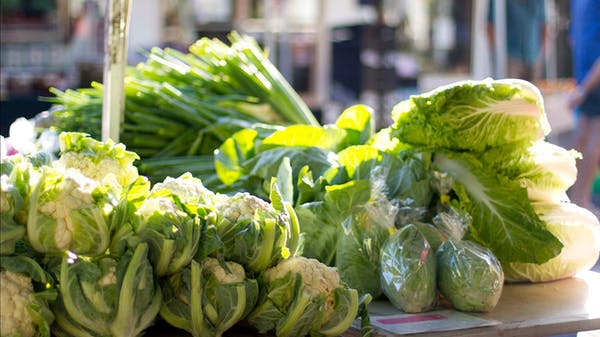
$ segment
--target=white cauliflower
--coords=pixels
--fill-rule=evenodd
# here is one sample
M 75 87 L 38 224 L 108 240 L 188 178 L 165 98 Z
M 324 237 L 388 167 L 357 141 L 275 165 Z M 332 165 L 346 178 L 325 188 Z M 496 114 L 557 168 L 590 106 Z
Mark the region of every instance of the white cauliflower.
M 125 145 L 120 143 L 116 144 L 110 140 L 103 142 L 98 141 L 83 133 L 73 132 L 64 132 L 59 135 L 61 155 L 59 159 L 53 162 L 54 166 L 61 169 L 71 168 L 79 170 L 86 176 L 98 181 L 102 181 L 108 176 L 113 175 L 118 181 L 121 186 L 127 186 L 134 182 L 138 176 L 138 170 L 132 163 L 140 157 L 133 152 L 127 151 Z
M 107 219 L 113 208 L 107 190 L 98 182 L 87 177 L 77 170 L 69 169 L 62 171 L 52 167 L 44 167 L 41 180 L 36 185 L 31 195 L 28 213 L 27 230 L 27 236 L 33 248 L 39 252 L 46 253 L 51 252 L 55 253 L 70 250 L 77 254 L 99 254 L 105 251 L 108 245 L 110 237 Z
M 208 257 L 202 260 L 202 264 L 203 272 L 206 273 L 215 275 L 215 276 L 220 283 L 225 284 L 237 283 L 245 281 L 245 271 L 243 267 L 239 264 L 234 262 L 228 261 L 225 262 L 229 271 L 229 272 L 222 267 L 217 259 Z
M 19 335 L 23 337 L 33 337 L 36 333 L 36 328 L 32 319 L 27 310 L 27 306 L 30 304 L 34 294 L 31 279 L 25 275 L 8 271 L 0 271 L 0 336 Z
M 55 241 L 58 248 L 62 250 L 67 250 L 72 239 L 72 234 L 74 227 L 70 214 L 71 210 L 77 210 L 87 206 L 93 203 L 92 192 L 97 186 L 97 182 L 85 176 L 75 169 L 67 169 L 57 183 L 57 189 L 58 193 L 51 199 L 39 204 L 38 209 L 41 213 L 48 215 L 56 219 L 57 225 L 55 233 Z
M 152 188 L 152 193 L 159 192 L 165 190 L 169 191 L 177 196 L 183 203 L 196 203 L 194 202 L 209 203 L 214 198 L 215 194 L 203 185 L 200 179 L 194 177 L 188 172 L 177 178 L 168 177 L 164 179 L 164 181 L 160 183 L 156 183 Z
M 321 294 L 326 294 L 325 308 L 325 312 L 329 313 L 334 309 L 335 301 L 333 291 L 337 288 L 343 287 L 340 277 L 336 269 L 328 266 L 315 259 L 299 256 L 286 259 L 275 266 L 269 269 L 265 273 L 265 279 L 270 283 L 277 279 L 283 278 L 290 272 L 301 275 L 304 288 L 307 291 L 313 296 L 317 296 Z
M 269 213 L 275 214 L 277 213 L 271 204 L 257 197 L 246 192 L 238 192 L 232 197 L 222 194 L 217 194 L 215 202 L 215 208 L 216 212 L 233 223 L 244 220 L 253 218 L 256 210 L 261 209 Z

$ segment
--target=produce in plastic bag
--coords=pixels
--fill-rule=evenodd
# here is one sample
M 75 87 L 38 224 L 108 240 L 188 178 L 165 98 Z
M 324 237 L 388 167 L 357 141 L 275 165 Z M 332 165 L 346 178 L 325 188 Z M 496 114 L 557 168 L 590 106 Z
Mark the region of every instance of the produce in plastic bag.
M 501 295 L 504 281 L 504 274 L 499 261 L 489 250 L 470 241 L 465 240 L 461 241 L 449 238 L 439 248 L 436 253 L 438 278 L 438 288 L 441 293 L 457 310 L 475 312 L 488 312 L 495 307 Z
M 407 224 L 388 238 L 381 249 L 380 261 L 381 269 L 381 284 L 383 292 L 394 306 L 406 312 L 413 313 L 427 311 L 433 307 L 437 299 L 436 278 L 436 263 L 435 254 L 426 238 L 415 225 Z

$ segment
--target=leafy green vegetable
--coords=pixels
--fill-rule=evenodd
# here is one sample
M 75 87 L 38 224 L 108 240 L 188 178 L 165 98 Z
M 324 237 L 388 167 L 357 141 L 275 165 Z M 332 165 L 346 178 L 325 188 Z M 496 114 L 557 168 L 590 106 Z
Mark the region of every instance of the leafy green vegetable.
M 457 197 L 456 207 L 469 213 L 472 217 L 472 224 L 468 230 L 467 237 L 488 248 L 504 263 L 513 262 L 519 262 L 542 263 L 557 255 L 563 247 L 560 241 L 546 229 L 545 225 L 533 209 L 527 195 L 527 191 L 514 181 L 485 169 L 483 165 L 473 156 L 466 154 L 451 153 L 446 154 L 438 153 L 435 157 L 433 165 L 436 169 L 452 176 L 455 182 L 453 189 Z
M 576 159 L 581 156 L 576 150 L 569 150 L 545 141 L 537 141 L 532 144 L 526 143 L 517 143 L 491 149 L 482 153 L 481 160 L 486 167 L 508 177 L 519 181 L 523 187 L 527 188 L 529 199 L 533 201 L 558 202 L 567 200 L 566 192 L 574 183 L 577 176 Z
M 484 151 L 488 148 L 520 141 L 532 141 L 541 139 L 550 132 L 550 127 L 544 111 L 542 96 L 538 89 L 530 83 L 522 80 L 512 79 L 496 80 L 486 79 L 481 81 L 469 81 L 457 82 L 420 95 L 416 95 L 396 105 L 392 112 L 394 123 L 392 127 L 391 135 L 398 138 L 400 142 L 428 147 L 439 147 L 457 150 Z
M 160 313 L 161 317 L 173 326 L 187 331 L 195 337 L 219 337 L 246 316 L 254 307 L 258 298 L 259 290 L 257 280 L 246 278 L 245 272 L 242 266 L 233 262 L 221 262 L 213 258 L 204 258 L 201 263 L 194 260 L 191 264 L 181 271 L 163 280 L 164 301 Z
M 571 203 L 535 203 L 534 208 L 546 225 L 548 230 L 560 240 L 564 247 L 557 256 L 542 264 L 526 263 L 513 263 L 503 264 L 506 280 L 515 281 L 543 282 L 566 278 L 573 276 L 578 272 L 590 269 L 597 262 L 600 252 L 600 224 L 594 214 L 588 210 Z
M 56 327 L 52 333 L 58 336 L 106 336 L 133 337 L 138 336 L 147 328 L 152 325 L 160 309 L 162 294 L 155 278 L 151 263 L 147 258 L 148 246 L 144 242 L 118 258 L 103 256 L 94 259 L 78 256 L 65 255 L 62 259 L 59 275 L 59 297 L 53 308 L 56 319 Z
M 463 311 L 486 312 L 491 311 L 497 304 L 502 292 L 504 281 L 504 275 L 500 263 L 489 250 L 470 241 L 465 240 L 459 241 L 450 238 L 441 245 L 436 253 L 437 263 L 438 287 L 442 295 L 458 310 Z
M 413 313 L 430 310 L 437 302 L 437 288 L 436 261 L 435 254 L 426 238 L 415 225 L 409 224 L 392 234 L 385 242 L 381 248 L 380 262 L 382 291 L 394 306 L 406 312 Z
M 304 336 L 309 334 L 319 336 L 338 336 L 348 329 L 358 314 L 359 304 L 358 292 L 344 285 L 335 269 L 327 266 L 314 259 L 308 259 L 304 257 L 292 257 L 281 262 L 264 272 L 259 279 L 261 283 L 261 292 L 257 306 L 248 317 L 248 322 L 262 334 L 273 330 L 278 337 L 287 337 Z

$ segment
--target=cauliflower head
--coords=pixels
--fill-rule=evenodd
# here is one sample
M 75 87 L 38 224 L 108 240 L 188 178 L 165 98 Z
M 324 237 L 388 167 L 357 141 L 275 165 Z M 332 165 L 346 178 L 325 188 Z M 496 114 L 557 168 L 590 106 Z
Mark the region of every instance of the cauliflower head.
M 215 195 L 212 191 L 204 187 L 200 179 L 193 177 L 188 171 L 182 175 L 176 178 L 169 177 L 165 178 L 163 182 L 157 183 L 152 188 L 152 193 L 159 193 L 166 190 L 177 196 L 183 203 L 197 203 L 210 204 Z
M 221 284 L 227 284 L 243 282 L 246 280 L 245 271 L 241 265 L 235 262 L 227 261 L 225 263 L 229 271 L 225 270 L 222 266 L 217 259 L 208 257 L 202 260 L 202 266 L 204 273 L 208 273 L 214 275 Z
M 128 186 L 134 182 L 138 176 L 138 170 L 132 163 L 140 157 L 135 152 L 126 151 L 125 145 L 120 143 L 116 144 L 110 140 L 103 142 L 98 141 L 83 133 L 73 132 L 63 132 L 59 135 L 61 155 L 59 159 L 54 161 L 53 165 L 62 169 L 71 168 L 79 170 L 88 177 L 98 181 L 102 181 L 110 175 L 114 175 L 121 186 Z
M 78 254 L 99 254 L 105 250 L 109 241 L 109 230 L 106 217 L 111 210 L 107 191 L 96 181 L 86 176 L 74 169 L 60 170 L 50 167 L 45 167 L 42 177 L 32 193 L 27 224 L 28 237 L 34 249 L 41 252 L 61 252 L 67 250 L 72 250 Z
M 33 285 L 30 278 L 22 274 L 3 270 L 0 274 L 0 334 L 2 336 L 19 335 L 23 337 L 33 337 L 36 333 L 36 327 L 32 319 L 27 310 L 27 306 L 32 303 L 33 293 Z
M 341 281 L 339 274 L 335 268 L 326 265 L 315 259 L 298 256 L 284 260 L 275 266 L 269 269 L 265 273 L 265 277 L 268 283 L 284 277 L 289 273 L 293 273 L 300 274 L 304 288 L 312 296 L 317 296 L 321 294 L 325 294 L 325 312 L 329 314 L 334 310 L 335 304 L 334 291 L 335 289 L 344 287 Z
M 257 197 L 246 192 L 238 192 L 232 197 L 222 194 L 216 195 L 215 208 L 217 213 L 233 223 L 250 219 L 254 217 L 255 212 L 259 209 L 271 214 L 275 214 L 277 213 L 271 204 Z

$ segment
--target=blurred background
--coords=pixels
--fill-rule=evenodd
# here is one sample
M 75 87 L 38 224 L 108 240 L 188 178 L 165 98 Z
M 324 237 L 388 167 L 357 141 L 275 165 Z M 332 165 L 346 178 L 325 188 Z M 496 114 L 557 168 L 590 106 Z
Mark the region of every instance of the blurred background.
M 300 94 L 323 123 L 333 121 L 344 108 L 356 102 L 367 104 L 376 110 L 379 125 L 388 124 L 391 106 L 412 94 L 431 89 L 442 84 L 466 78 L 506 77 L 506 47 L 488 38 L 488 19 L 496 7 L 487 0 L 216 0 L 132 0 L 128 60 L 131 65 L 144 60 L 143 51 L 155 46 L 169 46 L 184 50 L 199 37 L 207 36 L 225 39 L 226 34 L 232 30 L 252 35 L 268 50 L 272 61 Z M 0 72 L 1 134 L 7 136 L 9 125 L 18 117 L 31 117 L 49 107 L 49 103 L 38 100 L 42 96 L 49 96 L 48 87 L 55 87 L 60 89 L 88 87 L 91 81 L 102 81 L 106 0 L 2 0 L 1 5 L 1 68 Z M 542 89 L 550 102 L 548 112 L 556 136 L 571 128 L 573 123 L 571 115 L 564 105 L 564 95 L 571 87 L 571 53 L 568 40 L 569 0 L 540 0 L 544 3 L 548 32 L 543 52 L 542 70 L 532 80 Z M 493 26 L 502 29 L 507 22 L 501 18 L 507 13 L 497 13 Z

